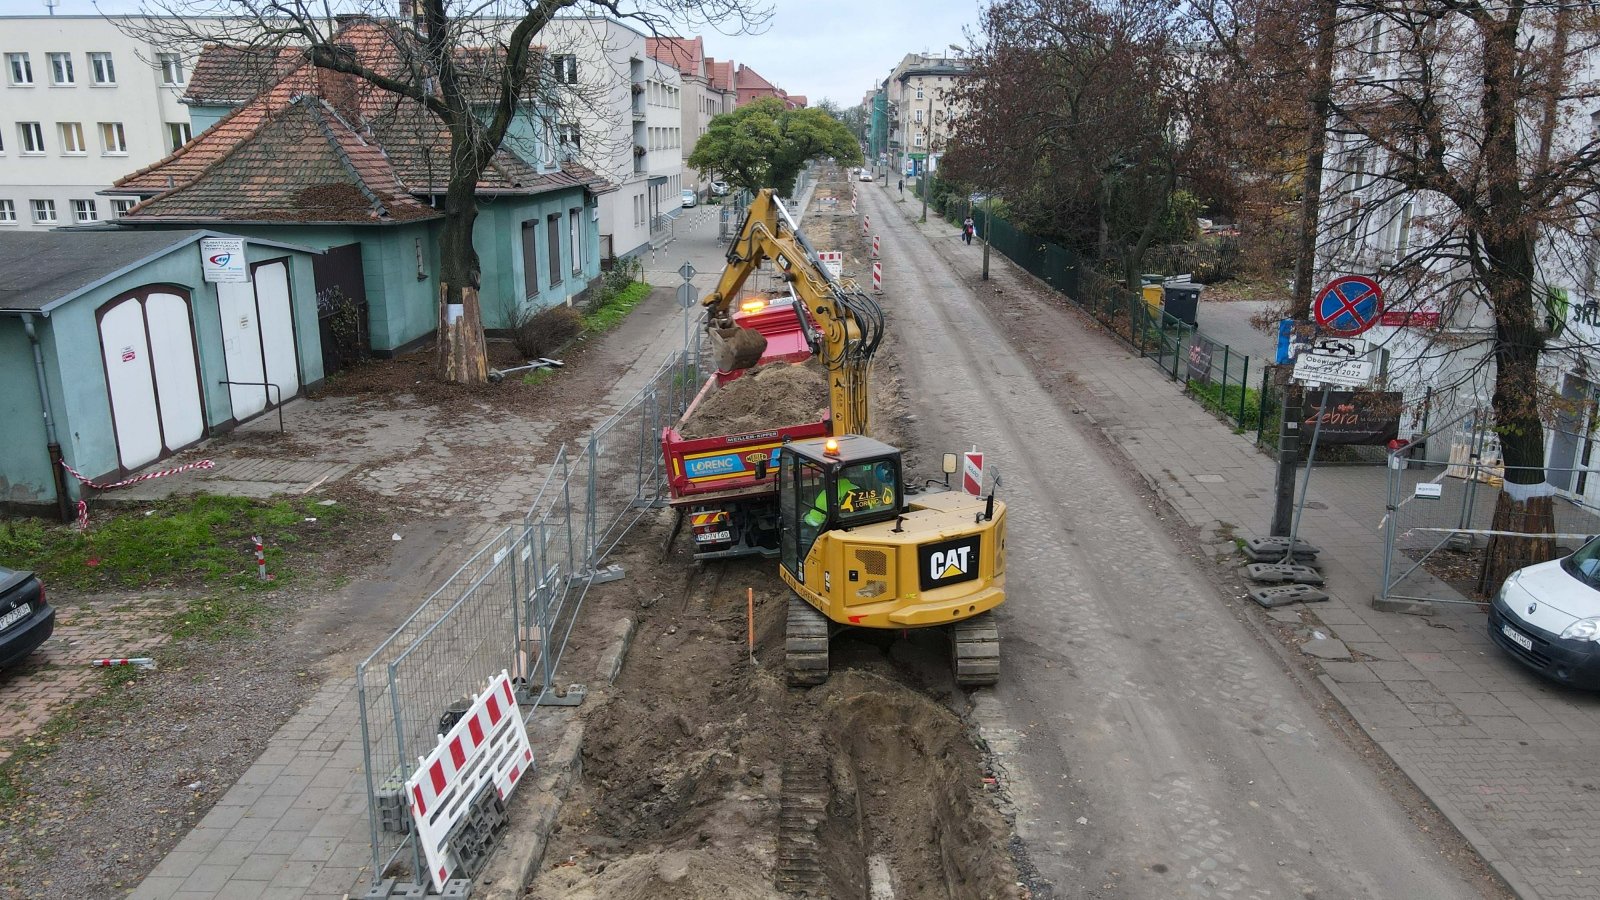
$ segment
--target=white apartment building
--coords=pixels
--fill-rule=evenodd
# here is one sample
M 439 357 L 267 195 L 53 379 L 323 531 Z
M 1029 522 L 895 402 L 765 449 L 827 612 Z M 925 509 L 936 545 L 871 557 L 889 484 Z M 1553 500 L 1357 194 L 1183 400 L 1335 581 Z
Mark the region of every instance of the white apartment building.
M 664 232 L 663 214 L 681 208 L 683 131 L 682 122 L 683 84 L 677 69 L 648 57 L 645 33 L 603 17 L 557 17 L 540 34 L 563 92 L 557 101 L 564 119 L 557 127 L 558 140 L 574 158 L 619 187 L 600 197 L 599 218 L 602 257 L 626 258 L 649 250 L 653 231 Z
M 896 159 L 898 170 L 907 174 L 920 171 L 928 164 L 937 169 L 937 158 L 952 131 L 952 121 L 959 113 L 952 91 L 968 73 L 966 62 L 962 59 L 921 54 L 907 54 L 894 69 L 887 81 L 890 155 Z
M 737 93 L 732 84 L 733 63 L 719 62 L 704 55 L 703 39 L 697 36 L 692 38 L 666 37 L 648 39 L 647 48 L 653 58 L 676 69 L 682 80 L 681 125 L 683 166 L 682 173 L 683 185 L 693 189 L 703 198 L 708 194 L 709 178 L 689 165 L 688 159 L 693 153 L 698 139 L 708 131 L 711 121 L 715 116 L 730 112 L 736 107 Z
M 187 53 L 169 52 L 128 36 L 104 16 L 0 16 L 0 224 L 0 228 L 37 229 L 109 220 L 133 205 L 134 199 L 98 196 L 118 178 L 161 159 L 190 137 L 189 111 L 181 102 L 191 57 Z

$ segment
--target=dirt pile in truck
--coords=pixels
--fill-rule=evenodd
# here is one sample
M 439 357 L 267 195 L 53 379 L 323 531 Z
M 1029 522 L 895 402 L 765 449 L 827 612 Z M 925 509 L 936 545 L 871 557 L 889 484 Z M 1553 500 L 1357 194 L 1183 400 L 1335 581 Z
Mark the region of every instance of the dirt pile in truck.
M 693 412 L 680 431 L 686 439 L 752 433 L 787 426 L 816 421 L 828 403 L 826 374 L 820 365 L 812 361 L 805 363 L 774 362 L 748 371 L 740 377 L 714 390 Z

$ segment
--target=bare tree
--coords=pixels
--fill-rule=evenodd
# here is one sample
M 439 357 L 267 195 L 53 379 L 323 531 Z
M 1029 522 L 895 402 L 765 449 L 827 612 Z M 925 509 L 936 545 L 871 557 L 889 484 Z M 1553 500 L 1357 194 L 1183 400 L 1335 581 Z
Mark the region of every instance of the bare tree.
M 448 134 L 444 184 L 434 198 L 441 208 L 438 373 L 443 380 L 479 384 L 487 378 L 487 360 L 479 302 L 480 262 L 473 242 L 480 179 L 502 151 L 519 115 L 549 116 L 551 105 L 583 95 L 574 79 L 566 80 L 539 51 L 538 38 L 559 12 L 590 13 L 629 22 L 654 35 L 673 25 L 690 28 L 714 24 L 722 30 L 744 30 L 762 23 L 770 13 L 760 0 L 402 0 L 359 0 L 331 6 L 319 0 L 145 0 L 141 11 L 150 18 L 125 20 L 125 28 L 156 44 L 209 44 L 274 58 L 283 49 L 297 50 L 320 69 L 349 76 L 396 99 L 416 106 L 433 124 L 417 122 L 418 129 L 441 128 Z M 341 36 L 352 21 L 377 26 L 385 45 L 378 53 L 357 53 Z
M 1563 296 L 1580 284 L 1592 297 L 1600 146 L 1592 116 L 1600 91 L 1594 64 L 1600 60 L 1600 18 L 1587 3 L 1372 0 L 1340 4 L 1340 55 L 1349 62 L 1335 71 L 1332 84 L 1329 183 L 1323 193 L 1319 267 L 1328 272 L 1364 271 L 1381 275 L 1393 309 L 1437 311 L 1443 326 L 1432 332 L 1401 337 L 1394 348 L 1414 371 L 1391 372 L 1391 378 L 1425 379 L 1435 391 L 1480 393 L 1490 385 L 1490 404 L 1506 470 L 1480 586 L 1493 591 L 1512 568 L 1552 557 L 1554 541 L 1533 536 L 1553 533 L 1552 492 L 1545 455 L 1546 424 L 1552 417 L 1551 392 L 1539 374 L 1541 368 L 1595 348 L 1564 327 Z

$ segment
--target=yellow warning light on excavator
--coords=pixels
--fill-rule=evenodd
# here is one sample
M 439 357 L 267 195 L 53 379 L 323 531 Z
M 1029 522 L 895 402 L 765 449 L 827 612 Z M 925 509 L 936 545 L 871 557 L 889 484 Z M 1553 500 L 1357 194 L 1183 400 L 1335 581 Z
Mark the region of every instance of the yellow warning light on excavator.
M 766 307 L 766 301 L 759 299 L 744 301 L 740 307 L 741 311 L 747 313 L 758 312 Z
M 832 456 L 837 456 L 839 452 L 839 446 L 836 439 L 830 438 L 826 440 L 824 447 L 824 454 Z

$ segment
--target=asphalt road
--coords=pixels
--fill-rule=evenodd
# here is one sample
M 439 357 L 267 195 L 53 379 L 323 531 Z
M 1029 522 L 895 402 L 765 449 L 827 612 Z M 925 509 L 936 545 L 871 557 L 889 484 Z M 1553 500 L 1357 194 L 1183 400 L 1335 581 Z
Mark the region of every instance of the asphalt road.
M 1005 660 L 1001 685 L 978 693 L 977 712 L 1018 812 L 1018 831 L 1037 870 L 1059 897 L 1477 897 L 1477 888 L 1410 819 L 1373 772 L 1331 728 L 1266 647 L 1233 614 L 1172 541 L 1138 492 L 1087 435 L 1081 417 L 1048 393 L 968 288 L 880 188 L 863 188 L 860 196 L 882 235 L 888 308 L 925 441 L 933 449 L 978 443 L 1003 470 L 1009 515 L 1008 602 L 1000 611 Z

